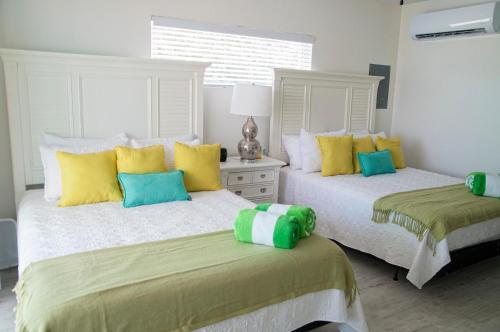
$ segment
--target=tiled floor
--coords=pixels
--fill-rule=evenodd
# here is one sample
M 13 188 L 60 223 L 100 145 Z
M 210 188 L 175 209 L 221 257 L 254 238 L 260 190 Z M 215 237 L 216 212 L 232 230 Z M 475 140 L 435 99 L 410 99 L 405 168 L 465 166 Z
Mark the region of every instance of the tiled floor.
M 0 291 L 0 332 L 9 332 L 14 331 L 14 313 L 13 309 L 16 303 L 15 296 L 11 291 L 15 284 L 17 280 L 17 267 L 12 269 L 0 271 L 0 275 L 2 288 Z
M 351 260 L 360 289 L 363 306 L 367 322 L 371 331 L 393 331 L 397 332 L 412 331 L 463 331 L 500 332 L 500 256 L 483 261 L 433 279 L 420 290 L 415 287 L 405 279 L 405 273 L 400 275 L 399 281 L 392 281 L 394 267 L 370 256 L 353 250 L 346 250 Z
M 353 265 L 360 290 L 366 318 L 371 332 L 386 331 L 395 331 L 399 332 L 412 331 L 467 331 L 496 332 L 500 331 L 500 257 L 493 258 L 461 269 L 455 272 L 434 279 L 420 290 L 413 286 L 402 277 L 397 283 L 391 279 L 395 268 L 368 255 L 353 250 L 345 249 Z M 0 292 L 0 332 L 14 331 L 14 317 L 13 308 L 15 304 L 14 294 L 10 291 L 15 284 L 17 277 L 16 269 L 2 271 L 3 284 L 4 288 Z M 338 331 L 332 324 L 318 328 L 315 332 Z

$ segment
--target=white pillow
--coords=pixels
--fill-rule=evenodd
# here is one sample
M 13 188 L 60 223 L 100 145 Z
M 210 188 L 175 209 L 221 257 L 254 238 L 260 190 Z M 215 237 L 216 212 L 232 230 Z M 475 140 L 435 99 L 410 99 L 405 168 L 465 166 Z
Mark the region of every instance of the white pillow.
M 179 142 L 185 144 L 193 146 L 194 145 L 198 145 L 202 142 L 193 134 L 188 135 L 183 135 L 165 138 L 136 139 L 132 138 L 130 142 L 131 147 L 136 148 L 140 148 L 160 144 L 164 146 L 165 161 L 168 169 L 174 169 L 174 148 L 175 142 Z
M 302 168 L 302 158 L 300 148 L 300 144 L 299 135 L 283 135 L 283 142 L 284 148 L 288 155 L 289 159 L 290 168 L 293 170 L 297 170 Z
M 379 136 L 383 138 L 387 138 L 386 137 L 385 131 L 384 133 L 383 131 L 375 134 L 370 134 L 371 137 L 374 145 L 376 144 L 377 138 Z
M 361 131 L 350 132 L 350 134 L 353 134 L 354 138 L 358 138 L 367 136 L 371 136 L 374 145 L 375 143 L 376 145 L 377 136 L 382 136 L 380 137 L 386 138 L 386 134 L 383 131 L 378 133 L 372 134 L 370 134 L 368 130 L 359 130 Z
M 131 137 L 131 141 L 132 139 L 136 141 L 136 143 L 145 144 L 149 144 L 153 145 L 158 144 L 163 144 L 162 142 L 168 141 L 168 142 L 172 141 L 175 143 L 176 141 L 183 142 L 188 142 L 194 140 L 198 138 L 195 134 L 186 134 L 182 135 L 174 136 L 164 138 L 158 137 L 160 138 L 141 138 Z
M 98 145 L 102 144 L 113 143 L 116 145 L 127 145 L 129 137 L 125 133 L 121 133 L 109 138 L 89 138 L 69 137 L 65 137 L 54 134 L 48 133 L 44 133 L 44 141 L 46 145 L 54 145 L 70 147 L 85 147 Z
M 361 131 L 356 131 L 348 133 L 348 134 L 352 134 L 354 138 L 358 138 L 363 137 L 370 135 L 369 131 L 367 130 L 359 130 Z
M 44 174 L 44 198 L 48 201 L 55 201 L 59 200 L 62 194 L 62 183 L 60 166 L 56 155 L 57 151 L 62 151 L 77 154 L 101 152 L 114 149 L 118 144 L 112 141 L 104 142 L 103 143 L 91 146 L 68 146 L 54 145 L 40 144 L 40 151 Z
M 311 133 L 301 128 L 300 138 L 299 136 L 300 145 L 300 149 L 302 158 L 302 170 L 307 173 L 317 172 L 321 170 L 321 153 L 315 136 L 340 136 L 345 135 L 346 132 L 345 129 L 335 131 L 320 133 Z

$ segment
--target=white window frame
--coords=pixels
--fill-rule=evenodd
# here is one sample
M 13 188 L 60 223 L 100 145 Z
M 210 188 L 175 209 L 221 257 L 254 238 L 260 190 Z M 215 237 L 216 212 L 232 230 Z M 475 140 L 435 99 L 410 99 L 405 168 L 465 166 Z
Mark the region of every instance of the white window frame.
M 272 86 L 272 67 L 295 69 L 310 70 L 312 63 L 312 52 L 315 39 L 313 36 L 302 34 L 274 32 L 248 28 L 241 26 L 234 26 L 206 23 L 167 17 L 151 16 L 151 58 L 159 58 L 212 62 L 212 66 L 207 69 L 205 76 L 205 84 L 212 85 L 233 85 L 237 83 L 251 83 Z M 197 38 L 201 36 L 193 35 L 193 30 L 199 31 L 204 37 L 199 38 L 200 43 L 206 40 L 221 38 L 221 44 L 214 50 L 214 54 L 200 55 L 194 50 L 183 49 L 168 53 L 164 48 L 177 42 L 171 33 L 187 36 L 186 38 Z M 245 47 L 240 45 L 254 42 L 257 48 L 250 58 L 247 53 L 230 58 L 223 48 L 233 49 L 237 52 L 241 50 L 245 51 Z M 278 51 L 276 57 L 262 58 L 259 62 L 259 55 L 265 55 L 264 49 L 291 49 L 289 53 Z M 161 36 L 160 32 L 154 29 L 164 29 L 167 37 L 169 33 L 171 38 L 166 38 L 162 46 L 158 40 Z M 300 56 L 294 57 L 293 52 L 299 52 Z M 255 62 L 255 66 L 251 68 L 251 62 Z M 237 44 L 233 48 L 233 42 Z M 246 51 L 252 52 L 251 48 Z

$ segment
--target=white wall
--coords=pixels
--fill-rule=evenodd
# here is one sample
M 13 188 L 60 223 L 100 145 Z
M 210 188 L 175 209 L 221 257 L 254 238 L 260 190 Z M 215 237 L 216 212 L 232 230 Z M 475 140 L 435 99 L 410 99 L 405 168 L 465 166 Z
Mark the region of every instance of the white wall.
M 411 17 L 417 13 L 454 7 L 483 2 L 471 0 L 437 0 L 418 3 L 405 6 L 402 13 L 398 60 L 396 101 L 392 127 L 392 134 L 401 136 L 409 165 L 462 177 L 472 171 L 482 170 L 500 173 L 500 35 L 443 40 L 426 41 L 412 41 L 408 30 Z
M 228 149 L 228 153 L 234 155 L 238 154 L 237 149 L 238 142 L 243 138 L 242 133 L 242 127 L 247 117 L 238 115 L 229 114 L 232 95 L 232 87 L 213 87 L 207 86 L 204 93 L 205 117 L 204 130 L 206 142 L 217 142 Z M 269 118 L 265 117 L 256 117 L 255 120 L 258 126 L 258 134 L 257 138 L 263 147 L 268 149 L 269 135 Z
M 205 0 L 82 0 L 78 1 L 56 0 L 0 0 L 0 47 L 83 53 L 145 57 L 150 57 L 150 15 L 157 15 L 257 28 L 280 32 L 290 32 L 310 34 L 317 37 L 313 52 L 313 69 L 320 70 L 367 73 L 370 62 L 391 65 L 395 75 L 400 12 L 400 6 L 377 0 Z M 231 88 L 206 88 L 205 119 L 206 142 L 219 142 L 234 151 L 241 134 L 241 127 L 245 118 L 229 114 Z M 0 161 L 2 165 L 0 172 L 0 216 L 14 214 L 11 173 L 8 147 L 5 103 L 2 89 L 0 93 Z M 377 111 L 377 129 L 389 131 L 391 125 L 393 88 L 391 90 L 389 110 Z M 263 145 L 267 146 L 269 131 L 269 119 L 258 119 L 260 133 L 258 137 Z

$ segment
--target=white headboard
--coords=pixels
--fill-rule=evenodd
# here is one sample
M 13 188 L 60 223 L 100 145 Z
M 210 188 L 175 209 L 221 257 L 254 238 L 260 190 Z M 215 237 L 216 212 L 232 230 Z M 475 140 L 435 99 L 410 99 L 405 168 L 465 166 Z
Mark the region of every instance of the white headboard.
M 4 68 L 16 198 L 18 202 L 26 186 L 43 183 L 43 171 L 38 147 L 45 132 L 78 137 L 108 137 L 123 132 L 139 137 L 163 137 L 191 133 L 203 138 L 203 75 L 208 63 L 200 63 L 103 56 L 68 54 L 0 49 Z
M 281 160 L 287 161 L 287 156 L 282 146 L 282 135 L 299 134 L 301 128 L 315 132 L 320 132 L 345 128 L 350 131 L 366 129 L 370 131 L 374 130 L 376 99 L 378 86 L 383 77 L 354 74 L 320 72 L 312 71 L 281 69 L 274 69 L 273 108 L 270 130 L 270 155 Z

